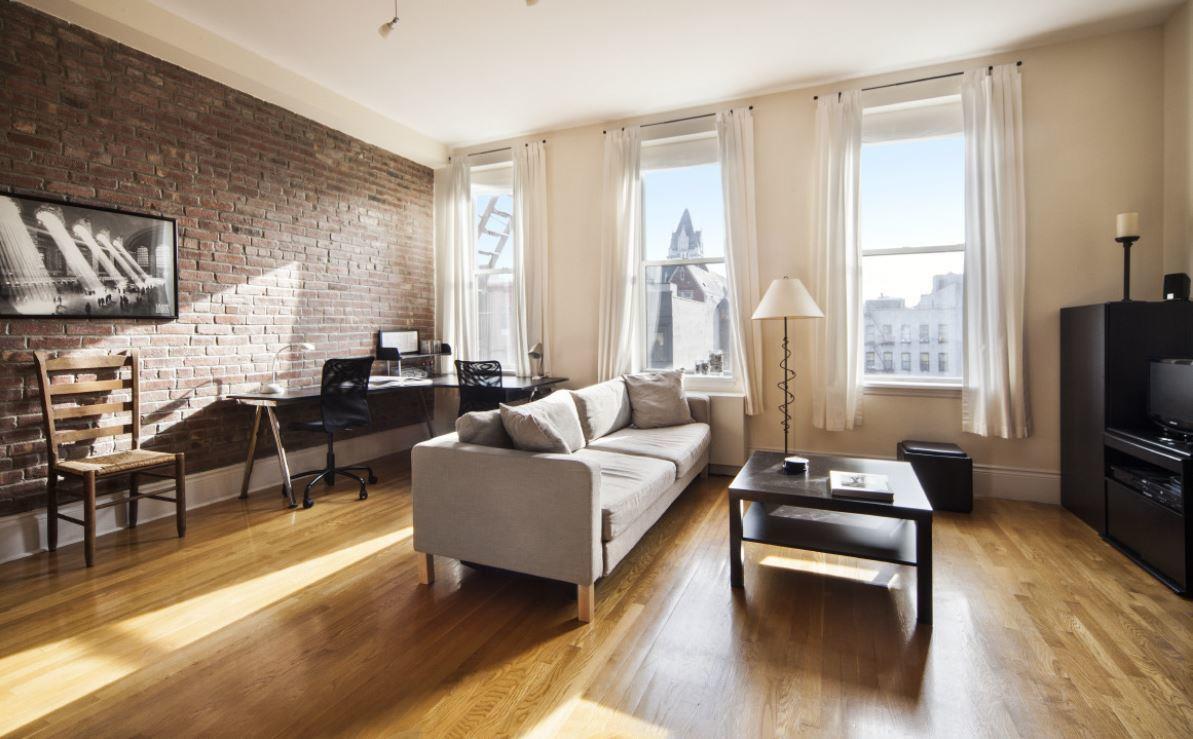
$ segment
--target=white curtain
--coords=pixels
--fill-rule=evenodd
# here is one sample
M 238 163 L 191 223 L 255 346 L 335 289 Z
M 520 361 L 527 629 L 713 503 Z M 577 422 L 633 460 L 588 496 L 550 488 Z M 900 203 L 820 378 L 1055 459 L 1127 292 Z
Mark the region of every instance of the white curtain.
M 760 324 L 750 318 L 758 299 L 757 239 L 755 203 L 753 113 L 746 107 L 716 113 L 718 153 L 721 170 L 725 220 L 726 268 L 730 314 L 732 372 L 740 381 L 744 392 L 747 416 L 762 412 L 762 366 Z
M 470 170 L 466 157 L 460 157 L 445 168 L 436 171 L 435 178 L 436 306 L 436 324 L 440 329 L 442 339 L 451 345 L 456 358 L 466 360 L 474 358 L 477 353 L 477 315 L 475 275 L 475 228 L 471 196 Z
M 815 333 L 813 364 L 813 425 L 817 428 L 836 431 L 852 429 L 861 424 L 863 384 L 862 346 L 861 249 L 859 238 L 859 191 L 863 109 L 858 90 L 820 96 L 816 112 L 813 235 L 815 297 L 825 316 L 823 320 L 813 322 Z
M 609 130 L 605 136 L 602 211 L 602 257 L 597 368 L 599 380 L 606 380 L 639 369 L 641 352 L 637 323 L 634 319 L 641 299 L 638 270 L 642 254 L 641 225 L 640 137 L 636 126 L 624 129 Z
M 545 143 L 538 140 L 513 147 L 513 214 L 515 311 L 513 329 L 516 372 L 520 377 L 533 374 L 528 352 L 538 341 L 544 345 L 544 372 L 548 345 L 547 327 L 548 229 Z
M 963 430 L 974 434 L 1010 438 L 1027 438 L 1031 430 L 1025 373 L 1024 313 L 1026 241 L 1021 78 L 1016 64 L 966 72 L 961 85 L 966 155 L 965 203 L 966 237 L 964 276 Z

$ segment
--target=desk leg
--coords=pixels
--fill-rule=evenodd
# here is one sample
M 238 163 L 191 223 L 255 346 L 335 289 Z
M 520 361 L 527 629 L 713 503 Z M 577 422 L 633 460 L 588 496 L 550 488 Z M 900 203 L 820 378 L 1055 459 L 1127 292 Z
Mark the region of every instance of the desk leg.
M 435 436 L 433 425 L 433 420 L 432 413 L 429 407 L 426 399 L 427 391 L 421 390 L 417 390 L 417 394 L 422 412 L 425 426 L 428 433 L 428 438 L 434 438 Z M 430 392 L 434 392 L 432 389 Z
M 742 551 L 742 510 L 743 500 L 729 493 L 729 517 L 730 537 L 729 546 L 731 586 L 739 588 L 744 587 Z
M 297 504 L 294 497 L 290 473 L 285 448 L 283 443 L 279 424 L 274 407 L 270 406 L 265 409 L 275 444 L 283 483 L 283 493 L 288 499 L 290 508 L 296 508 Z
M 916 556 L 917 568 L 917 621 L 922 624 L 931 625 L 933 621 L 932 580 L 933 574 L 932 551 L 932 526 L 931 517 L 916 522 L 917 552 Z
M 246 500 L 249 496 L 250 480 L 254 464 L 255 452 L 261 417 L 263 413 L 263 408 L 257 405 L 254 409 L 254 415 L 248 445 L 248 452 L 244 467 L 244 472 L 241 492 L 239 497 Z

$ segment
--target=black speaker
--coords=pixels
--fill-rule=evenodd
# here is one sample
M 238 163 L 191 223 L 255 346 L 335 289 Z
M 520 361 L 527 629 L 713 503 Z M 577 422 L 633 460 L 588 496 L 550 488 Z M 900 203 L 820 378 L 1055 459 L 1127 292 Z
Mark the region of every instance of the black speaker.
M 1165 300 L 1189 300 L 1190 296 L 1190 276 L 1184 273 L 1172 273 L 1164 276 L 1163 287 L 1163 296 Z

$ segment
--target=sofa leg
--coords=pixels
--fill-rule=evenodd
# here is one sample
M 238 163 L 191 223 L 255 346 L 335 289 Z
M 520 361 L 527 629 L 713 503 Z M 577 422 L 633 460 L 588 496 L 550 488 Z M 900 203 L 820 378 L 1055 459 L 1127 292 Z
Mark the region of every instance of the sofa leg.
M 592 621 L 594 617 L 595 603 L 595 584 L 589 584 L 587 585 L 577 585 L 578 615 L 578 620 L 583 623 L 588 623 Z
M 419 552 L 414 552 L 418 558 L 419 578 L 419 582 L 424 585 L 430 585 L 435 581 L 434 562 L 433 555 Z

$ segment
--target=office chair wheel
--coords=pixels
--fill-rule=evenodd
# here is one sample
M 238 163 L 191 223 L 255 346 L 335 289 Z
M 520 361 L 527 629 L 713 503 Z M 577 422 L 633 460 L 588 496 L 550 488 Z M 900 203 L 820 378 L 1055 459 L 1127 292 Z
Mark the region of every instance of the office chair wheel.
M 376 484 L 378 483 L 378 479 L 375 475 L 371 474 L 370 474 L 368 478 L 368 483 L 371 484 Z
M 358 495 L 359 500 L 366 500 L 368 497 L 368 493 L 366 488 L 363 485 L 360 489 L 359 496 Z
M 315 504 L 313 500 L 308 498 L 303 500 L 302 505 L 303 509 L 309 509 Z

